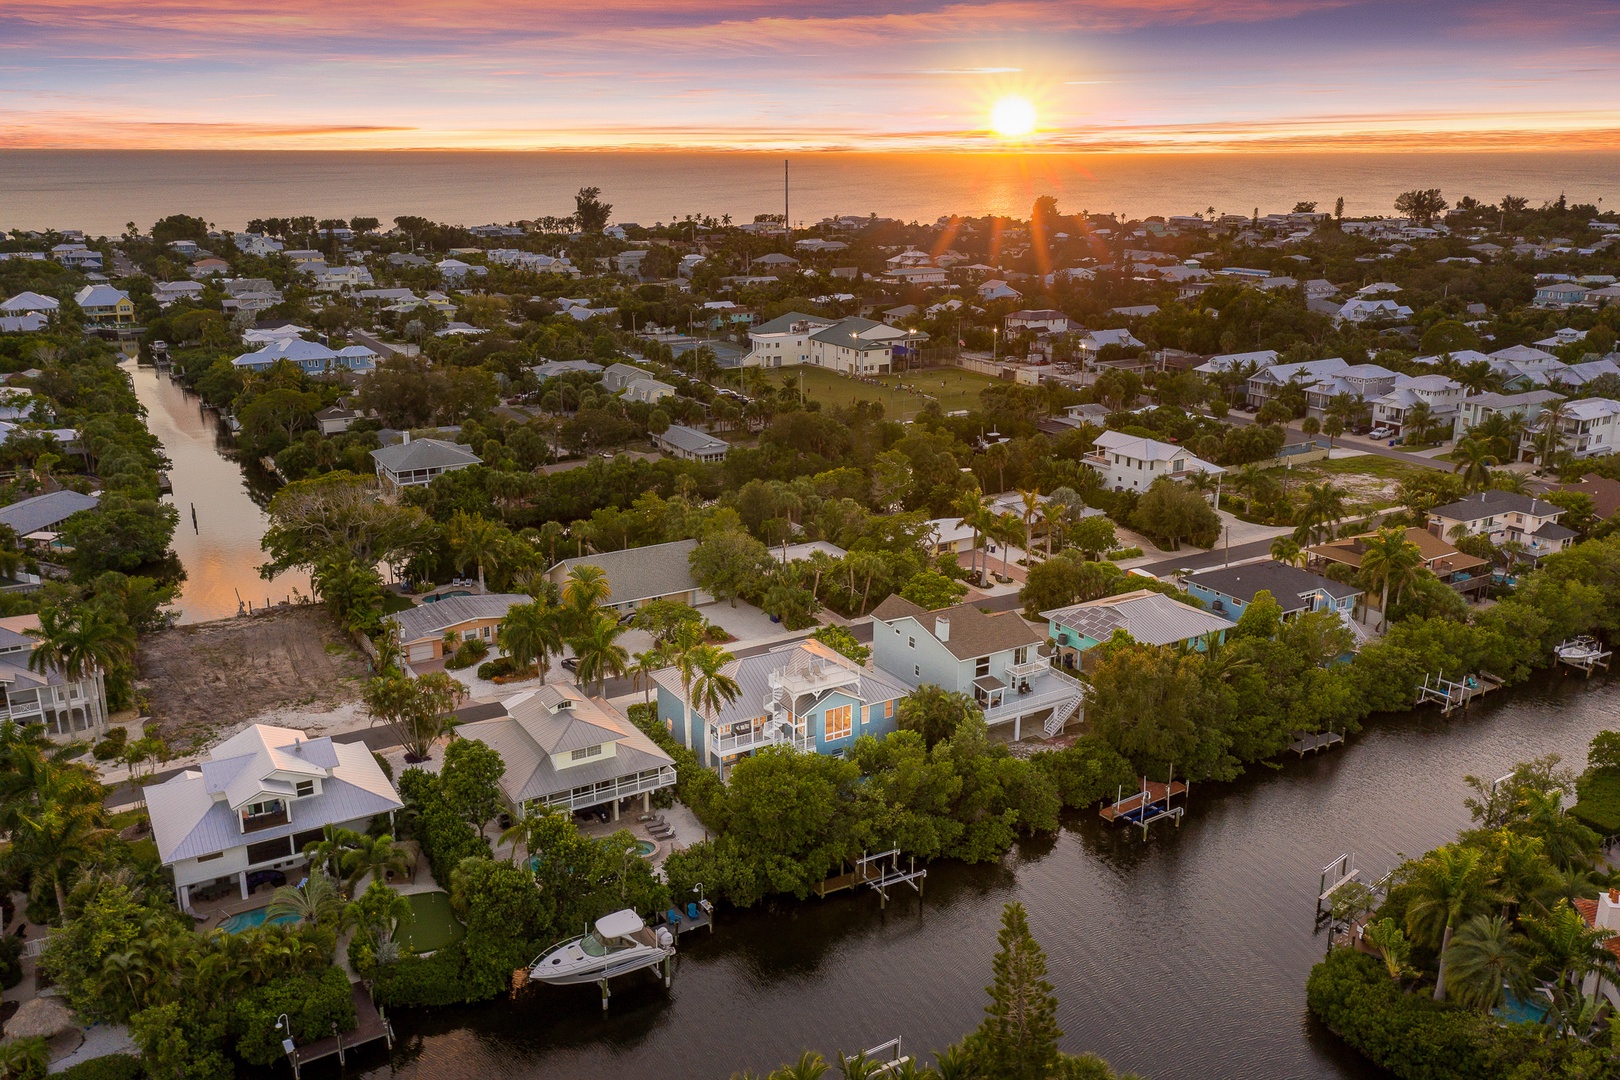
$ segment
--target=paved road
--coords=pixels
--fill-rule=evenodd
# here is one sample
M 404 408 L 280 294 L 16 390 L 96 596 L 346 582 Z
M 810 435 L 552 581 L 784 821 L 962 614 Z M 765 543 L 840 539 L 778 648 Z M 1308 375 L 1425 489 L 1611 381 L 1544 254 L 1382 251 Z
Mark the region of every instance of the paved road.
M 1451 463 L 1438 461 L 1418 456 L 1391 448 L 1384 442 L 1353 436 L 1341 436 L 1334 440 L 1334 446 L 1356 450 L 1417 466 L 1444 471 L 1452 471 Z M 1256 422 L 1252 419 L 1231 412 L 1226 418 L 1226 422 L 1235 426 L 1249 426 Z M 1289 436 L 1304 440 L 1306 436 L 1292 424 L 1284 428 Z

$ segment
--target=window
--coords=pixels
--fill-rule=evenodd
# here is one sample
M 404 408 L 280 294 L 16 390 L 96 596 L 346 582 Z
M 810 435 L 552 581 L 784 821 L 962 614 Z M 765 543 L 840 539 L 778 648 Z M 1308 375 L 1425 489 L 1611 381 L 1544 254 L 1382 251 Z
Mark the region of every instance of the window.
M 223 857 L 224 852 L 214 852 L 214 853 L 202 855 L 197 857 L 196 862 L 200 863 L 219 859 Z
M 920 678 L 920 665 L 914 665 L 914 677 Z
M 915 640 L 914 636 L 912 637 L 908 637 L 908 647 L 915 649 Z
M 975 660 L 975 677 L 983 677 L 989 674 L 990 659 L 988 656 L 980 657 Z
M 1024 646 L 1016 649 L 1014 653 L 1014 664 L 1021 665 L 1028 661 L 1028 646 Z
M 884 703 L 884 717 L 887 719 L 893 717 L 895 704 L 893 698 Z
M 600 744 L 574 749 L 570 755 L 571 761 L 577 762 L 601 755 L 604 747 Z
M 852 731 L 852 706 L 845 705 L 840 707 L 827 709 L 824 714 L 823 734 L 825 739 L 830 740 L 848 737 Z
M 243 811 L 243 817 L 250 818 L 264 816 L 279 813 L 282 809 L 282 800 L 276 799 L 250 804 Z
M 312 796 L 315 790 L 315 782 L 312 780 L 304 780 L 298 782 L 295 789 L 295 796 L 300 798 Z

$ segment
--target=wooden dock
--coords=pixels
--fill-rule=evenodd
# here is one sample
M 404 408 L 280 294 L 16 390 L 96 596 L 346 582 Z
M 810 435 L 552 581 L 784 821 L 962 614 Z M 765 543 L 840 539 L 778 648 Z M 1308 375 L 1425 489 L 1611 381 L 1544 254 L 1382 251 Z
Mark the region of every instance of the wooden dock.
M 881 869 L 869 862 L 858 861 L 854 870 L 827 878 L 812 888 L 821 899 L 834 893 L 877 881 L 882 875 Z
M 393 1032 L 390 1024 L 359 983 L 350 986 L 359 1025 L 352 1032 L 340 1033 L 294 1049 L 289 1054 L 296 1080 L 300 1077 L 302 1067 L 312 1062 L 336 1055 L 341 1064 L 346 1064 L 346 1054 L 360 1047 L 381 1039 L 386 1041 L 388 1048 L 392 1048 Z
M 1426 675 L 1424 682 L 1418 689 L 1416 704 L 1435 703 L 1441 706 L 1443 714 L 1447 715 L 1459 708 L 1466 709 L 1474 699 L 1504 686 L 1503 680 L 1483 671 L 1475 675 L 1466 676 L 1460 681 L 1447 680 L 1441 674 Z
M 1100 814 L 1103 819 L 1112 823 L 1122 820 L 1131 820 L 1134 815 L 1140 815 L 1142 811 L 1176 796 L 1186 796 L 1189 786 L 1183 781 L 1171 781 L 1167 784 L 1156 781 L 1144 781 L 1142 790 L 1135 794 L 1118 799 L 1115 803 L 1101 807 Z
M 1288 745 L 1288 749 L 1302 757 L 1309 753 L 1314 753 L 1344 743 L 1344 736 L 1339 733 L 1330 731 L 1321 733 L 1307 734 L 1300 733 L 1297 738 Z
M 914 856 L 905 868 L 899 863 L 900 851 L 896 848 L 873 855 L 865 853 L 854 861 L 854 870 L 828 878 L 812 888 L 823 899 L 829 894 L 866 885 L 878 892 L 885 907 L 889 898 L 889 888 L 898 885 L 906 885 L 921 895 L 923 882 L 928 874 L 926 868 L 916 868 Z

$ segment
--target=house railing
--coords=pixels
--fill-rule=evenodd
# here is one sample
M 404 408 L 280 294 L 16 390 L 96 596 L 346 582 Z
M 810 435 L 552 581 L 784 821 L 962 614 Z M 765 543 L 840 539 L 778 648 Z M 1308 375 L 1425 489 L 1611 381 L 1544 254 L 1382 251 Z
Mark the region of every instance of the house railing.
M 768 746 L 787 745 L 800 749 L 807 749 L 811 742 L 808 736 L 800 736 L 788 722 L 775 719 L 756 723 L 751 731 L 741 734 L 718 735 L 711 728 L 708 734 L 708 745 L 711 752 L 722 757 L 746 752 Z
M 1018 694 L 1010 689 L 1004 696 L 1002 704 L 985 710 L 985 720 L 988 725 L 1007 721 L 1084 696 L 1086 686 L 1078 680 L 1053 670 L 1042 677 L 1038 688 L 1027 694 Z
M 1022 663 L 1010 664 L 1005 668 L 1008 683 L 1020 678 L 1037 675 L 1050 668 L 1050 662 L 1045 658 L 1038 658 Z
M 565 808 L 572 811 L 597 805 L 614 800 L 652 792 L 675 785 L 676 775 L 673 765 L 618 777 L 534 800 L 528 805 L 546 808 Z

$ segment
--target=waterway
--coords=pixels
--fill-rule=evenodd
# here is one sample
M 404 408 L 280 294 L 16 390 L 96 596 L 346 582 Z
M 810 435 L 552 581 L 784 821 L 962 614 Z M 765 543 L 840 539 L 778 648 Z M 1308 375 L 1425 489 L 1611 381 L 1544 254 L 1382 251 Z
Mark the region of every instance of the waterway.
M 683 942 L 672 989 L 634 975 L 617 987 L 605 1017 L 595 987 L 539 988 L 518 1000 L 394 1016 L 400 1039 L 386 1067 L 380 1049 L 369 1056 L 370 1076 L 434 1080 L 463 1077 L 601 1080 L 605 1077 L 714 1080 L 748 1068 L 762 1073 L 807 1048 L 851 1052 L 902 1035 L 913 1053 L 942 1046 L 979 1023 L 1002 904 L 1021 900 L 1048 955 L 1066 1049 L 1095 1052 L 1149 1077 L 1361 1078 L 1383 1076 L 1307 1016 L 1304 979 L 1327 945 L 1312 925 L 1319 867 L 1351 850 L 1373 877 L 1449 838 L 1467 823 L 1465 775 L 1499 776 L 1520 760 L 1553 752 L 1579 767 L 1592 734 L 1620 724 L 1620 683 L 1555 674 L 1488 699 L 1447 721 L 1431 710 L 1378 719 L 1348 746 L 1274 770 L 1261 764 L 1236 785 L 1195 785 L 1184 825 L 1160 828 L 1144 845 L 1138 833 L 1109 829 L 1091 811 L 1073 814 L 1055 838 L 1031 842 L 992 867 L 933 866 L 921 901 L 909 895 L 881 910 L 874 893 L 721 914 L 716 933 Z
M 240 604 L 280 603 L 297 594 L 309 595 L 309 577 L 299 572 L 285 573 L 268 582 L 259 576 L 257 568 L 266 558 L 259 544 L 268 520 L 264 509 L 275 483 L 259 469 L 230 457 L 230 435 L 215 413 L 203 407 L 200 399 L 150 366 L 140 366 L 132 358 L 121 365 L 131 378 L 137 399 L 147 412 L 146 422 L 171 462 L 169 472 L 173 493 L 164 499 L 177 507 L 180 515 L 172 546 L 187 573 L 176 607 L 184 624 L 235 616 Z

